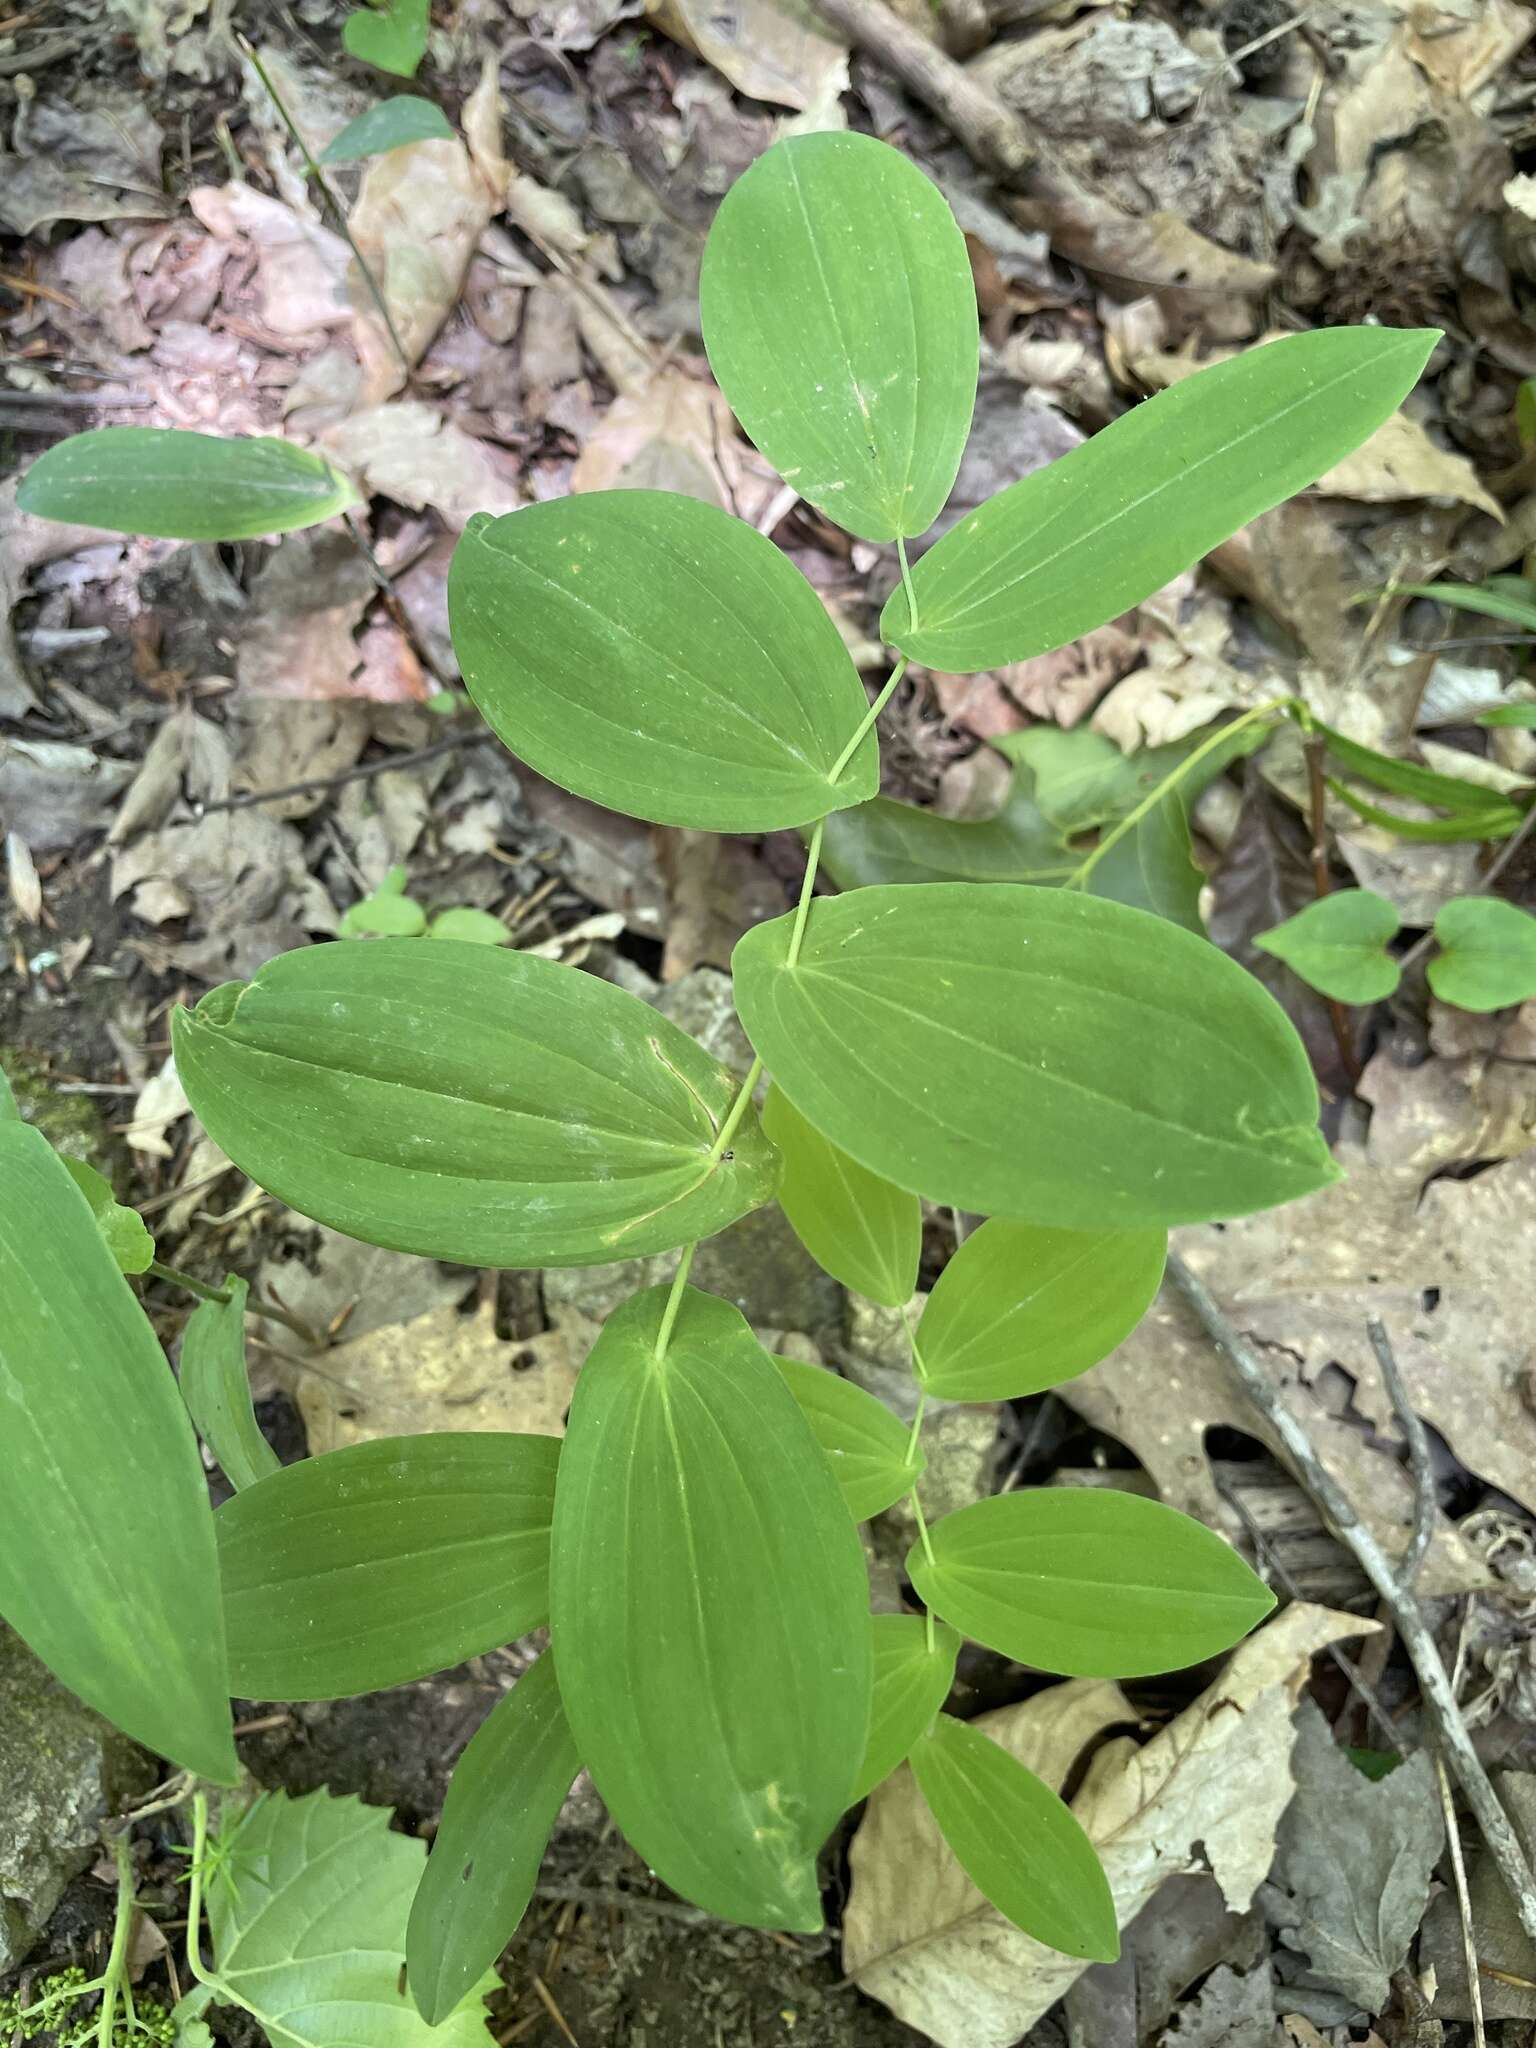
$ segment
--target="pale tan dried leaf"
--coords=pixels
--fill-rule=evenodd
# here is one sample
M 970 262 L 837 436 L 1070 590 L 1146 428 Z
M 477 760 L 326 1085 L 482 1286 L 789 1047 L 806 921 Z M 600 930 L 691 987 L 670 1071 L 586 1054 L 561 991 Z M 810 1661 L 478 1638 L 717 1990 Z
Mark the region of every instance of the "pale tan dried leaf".
M 1199 1848 L 1233 1908 L 1244 1910 L 1270 1867 L 1276 1826 L 1294 1789 L 1289 1764 L 1294 1737 L 1291 1715 L 1314 1653 L 1331 1643 L 1374 1630 L 1374 1622 L 1298 1603 L 1238 1647 L 1218 1681 L 1144 1747 L 1127 1738 L 1102 1741 L 1118 1724 L 1134 1725 L 1135 1712 L 1114 1684 L 1075 1680 L 980 1718 L 976 1724 L 1047 1781 L 1058 1786 L 1084 1751 L 1099 1742 L 1073 1808 L 1105 1863 L 1121 1924 L 1128 1925 L 1165 1879 L 1187 1869 Z M 874 1793 L 849 1853 L 853 1883 L 844 1921 L 844 1966 L 862 1988 L 945 2048 L 1010 2048 L 1087 1967 L 1036 1942 L 999 1916 L 964 1877 L 904 1768 Z
M 294 339 L 311 338 L 317 341 L 326 330 L 348 326 L 353 316 L 347 293 L 348 250 L 342 238 L 273 198 L 241 183 L 195 187 L 187 201 L 202 224 L 221 242 L 254 255 L 258 317 L 272 333 Z
M 1468 99 L 1490 80 L 1499 75 L 1524 46 L 1536 27 L 1530 8 L 1511 0 L 1474 0 L 1470 6 L 1413 9 L 1405 47 L 1414 61 L 1438 87 L 1459 99 Z M 1449 17 L 1454 12 L 1462 15 L 1460 23 Z
M 516 508 L 521 501 L 507 458 L 499 458 L 490 443 L 474 438 L 423 400 L 399 400 L 354 413 L 324 435 L 325 449 L 359 476 L 369 494 L 384 495 L 418 510 L 433 508 L 457 532 L 479 510 L 495 516 Z
M 173 1056 L 168 1056 L 160 1069 L 138 1093 L 124 1136 L 130 1149 L 163 1158 L 172 1157 L 172 1148 L 166 1137 L 170 1127 L 190 1112 L 190 1105 L 177 1073 Z
M 29 846 L 18 832 L 10 831 L 5 834 L 5 850 L 8 890 L 13 909 L 23 924 L 37 925 L 41 920 L 43 907 L 42 886 Z
M 743 440 L 728 404 L 715 386 L 670 365 L 651 376 L 639 389 L 621 392 L 589 438 L 571 474 L 571 490 L 581 492 L 620 488 L 668 489 L 730 510 L 754 524 L 777 490 L 779 478 Z
M 847 77 L 848 45 L 832 36 L 804 0 L 647 0 L 646 12 L 654 26 L 703 58 L 740 92 L 754 99 L 799 110 L 825 100 L 832 80 Z

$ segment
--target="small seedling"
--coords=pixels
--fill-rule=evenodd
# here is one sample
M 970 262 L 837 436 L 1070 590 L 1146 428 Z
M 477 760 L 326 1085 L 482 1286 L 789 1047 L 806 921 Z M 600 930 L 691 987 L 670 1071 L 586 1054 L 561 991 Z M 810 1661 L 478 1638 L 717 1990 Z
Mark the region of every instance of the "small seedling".
M 406 894 L 407 870 L 399 865 L 388 872 L 376 891 L 354 903 L 343 915 L 339 927 L 341 937 L 404 937 L 423 936 L 477 944 L 508 945 L 513 937 L 507 926 L 487 911 L 470 906 L 453 906 L 431 915 L 418 901 Z
M 1088 1675 L 1158 1672 L 1220 1653 L 1265 1616 L 1272 1595 L 1219 1536 L 1161 1504 L 1101 1489 L 1014 1491 L 926 1524 L 921 1430 L 929 1399 L 1009 1399 L 1086 1369 L 1134 1326 L 1157 1284 L 1170 1224 L 1238 1215 L 1303 1196 L 1334 1178 L 1303 1046 L 1262 986 L 1182 922 L 1133 906 L 1141 831 L 1183 829 L 1179 785 L 1237 740 L 1203 738 L 1148 789 L 1080 788 L 1049 759 L 1030 766 L 1057 852 L 1086 820 L 1100 837 L 1051 882 L 951 880 L 814 890 L 829 830 L 878 798 L 877 719 L 911 661 L 969 671 L 1051 650 L 1141 601 L 1245 522 L 1314 480 L 1388 418 L 1419 376 L 1436 336 L 1363 327 L 1294 336 L 1188 378 L 973 512 L 912 561 L 952 488 L 974 410 L 979 327 L 964 239 L 939 191 L 893 149 L 856 134 L 813 134 L 775 145 L 728 194 L 705 249 L 701 318 L 713 372 L 747 432 L 804 500 L 863 541 L 895 545 L 899 575 L 881 629 L 899 656 L 872 704 L 816 592 L 768 539 L 709 504 L 650 490 L 600 492 L 470 521 L 451 564 L 450 627 L 469 695 L 509 749 L 566 788 L 638 818 L 702 831 L 805 833 L 808 863 L 798 907 L 745 935 L 732 959 L 736 1005 L 755 1057 L 739 1078 L 637 997 L 578 969 L 503 948 L 391 938 L 290 952 L 175 1015 L 177 1071 L 205 1128 L 244 1171 L 299 1211 L 375 1245 L 492 1268 L 583 1265 L 678 1251 L 676 1274 L 615 1310 L 579 1376 L 565 1439 L 449 1433 L 351 1447 L 249 1481 L 210 1517 L 191 1427 L 82 1196 L 34 1130 L 0 1122 L 0 1355 L 9 1377 L 0 1608 L 76 1690 L 162 1753 L 217 1780 L 234 1769 L 226 1694 L 319 1699 L 410 1680 L 550 1623 L 551 1645 L 465 1753 L 408 1927 L 408 1985 L 427 2019 L 445 2021 L 503 1946 L 526 1904 L 547 1831 L 580 1764 L 641 1856 L 686 1898 L 738 1922 L 797 1930 L 822 1924 L 816 1854 L 843 1811 L 905 1761 L 966 1872 L 1014 1923 L 1079 1957 L 1116 1954 L 1116 1902 L 1070 1809 L 1018 1761 L 944 1712 L 960 1633 L 1039 1669 Z M 986 1215 L 913 1332 L 917 1419 L 909 1433 L 862 1391 L 769 1356 L 733 1305 L 688 1284 L 696 1243 L 776 1198 L 827 1270 L 894 1308 L 915 1291 L 921 1198 Z M 907 1564 L 924 1613 L 872 1618 L 856 1520 L 906 1497 L 919 1532 Z M 94 436 L 37 463 L 21 487 L 28 506 L 107 524 L 134 507 L 79 487 Z M 199 1377 L 198 1422 L 234 1477 L 250 1427 L 223 1360 Z M 157 530 L 208 531 L 202 492 L 176 498 L 171 458 L 158 469 Z M 328 516 L 307 456 L 294 476 Z
M 1255 944 L 1283 961 L 1308 984 L 1338 1001 L 1357 1005 L 1384 999 L 1397 991 L 1403 970 L 1387 949 L 1402 924 L 1394 906 L 1380 895 L 1363 888 L 1331 893 L 1256 939 Z M 1432 992 L 1444 1002 L 1471 1012 L 1487 1012 L 1536 998 L 1536 918 L 1505 900 L 1489 896 L 1468 896 L 1450 900 L 1438 911 L 1432 931 L 1438 947 L 1425 969 Z

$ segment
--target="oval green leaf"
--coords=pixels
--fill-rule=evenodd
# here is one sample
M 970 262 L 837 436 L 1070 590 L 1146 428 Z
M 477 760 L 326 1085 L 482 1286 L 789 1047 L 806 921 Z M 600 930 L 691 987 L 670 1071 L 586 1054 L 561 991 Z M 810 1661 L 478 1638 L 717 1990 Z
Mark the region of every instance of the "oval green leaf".
M 406 1942 L 407 1984 L 421 2016 L 434 2027 L 452 2014 L 492 1967 L 520 1923 L 531 1899 L 549 1836 L 581 1762 L 568 1727 L 550 1654 L 546 1652 L 528 1669 L 477 1730 L 453 1771 L 436 1837 L 411 1908 Z
M 914 1453 L 910 1432 L 883 1402 L 831 1369 L 776 1356 L 774 1360 L 825 1453 L 852 1517 L 860 1522 L 882 1512 L 909 1492 L 926 1467 L 920 1445 Z
M 772 1197 L 777 1164 L 749 1106 L 721 1159 L 711 1154 L 738 1083 L 681 1030 L 634 996 L 580 970 L 520 953 L 460 942 L 383 939 L 365 944 L 316 946 L 272 959 L 249 984 L 226 984 L 172 1018 L 178 1072 L 203 1126 L 246 1173 L 301 1212 L 357 1238 L 392 1249 L 491 1267 L 568 1265 L 644 1255 L 712 1234 Z
M 927 1391 L 938 1398 L 962 1401 L 1008 1400 L 1043 1391 L 1083 1372 L 1107 1356 L 1135 1328 L 1158 1291 L 1166 1257 L 1166 1233 L 1160 1229 L 1125 1231 L 1069 1231 L 995 1218 L 985 1222 L 962 1242 L 935 1284 L 923 1315 L 919 1335 Z
M 455 140 L 455 131 L 438 105 L 413 95 L 397 95 L 368 109 L 346 124 L 321 153 L 321 164 L 349 163 L 394 150 L 404 145 L 425 140 Z
M 1237 1215 L 1302 1196 L 1338 1177 L 1317 1127 L 1317 1089 L 1303 1046 L 1282 1010 L 1251 976 L 1205 941 L 1145 912 L 1078 894 L 1019 885 L 930 884 L 865 888 L 813 902 L 797 965 L 787 965 L 793 916 L 758 925 L 737 944 L 732 961 L 738 1012 L 755 1049 L 800 1113 L 873 1173 L 940 1203 L 1077 1230 L 1141 1228 Z
M 1272 1610 L 1275 1597 L 1233 1549 L 1203 1524 L 1158 1502 L 1110 1489 L 1061 1487 L 992 1496 L 943 1518 L 931 1530 L 931 1558 L 919 1543 L 908 1556 L 908 1573 L 921 1598 L 962 1633 L 1018 1662 L 1075 1677 L 1133 1677 L 1177 1670 L 1227 1650 Z
M 706 241 L 700 288 L 701 325 L 712 371 L 747 434 L 801 496 L 850 533 L 881 543 L 926 532 L 949 496 L 969 433 L 977 385 L 979 344 L 976 299 L 964 238 L 942 194 L 906 157 L 886 144 L 858 134 L 827 132 L 785 139 L 767 151 L 732 185 Z
M 488 1433 L 445 1433 L 362 1442 L 282 1469 L 232 1498 L 215 1515 L 232 1685 L 245 1698 L 296 1700 L 338 1698 L 410 1682 L 506 1643 L 547 1620 L 549 1540 L 559 1442 L 551 1437 Z
M 358 501 L 353 487 L 319 457 L 274 437 L 227 438 L 168 428 L 107 427 L 71 436 L 43 454 L 27 471 L 17 491 L 18 508 L 37 516 L 132 534 L 205 541 L 246 539 L 304 528 L 329 519 Z
M 782 1157 L 778 1200 L 798 1238 L 824 1270 L 847 1287 L 885 1306 L 904 1306 L 916 1288 L 921 1245 L 921 1207 L 917 1198 L 869 1171 L 827 1139 L 797 1111 L 780 1089 L 771 1088 L 763 1108 L 763 1129 Z
M 0 1613 L 71 1690 L 140 1743 L 204 1777 L 230 1785 L 240 1773 L 232 1735 L 213 1523 L 197 1442 L 162 1352 L 100 1233 L 88 1202 L 37 1128 L 0 1118 L 0 1583 Z
M 1384 950 L 1401 927 L 1396 907 L 1379 895 L 1367 889 L 1341 889 L 1315 901 L 1279 925 L 1256 936 L 1253 944 L 1288 965 L 1304 982 L 1329 997 L 1346 1004 L 1365 1004 L 1386 998 L 1397 988 L 1401 975 L 1399 964 Z
M 878 749 L 871 731 L 845 766 L 843 752 L 869 709 L 863 687 L 838 631 L 810 584 L 764 536 L 716 507 L 674 493 L 627 489 L 555 499 L 499 517 L 471 519 L 454 554 L 448 580 L 453 645 L 473 701 L 504 746 L 560 786 L 628 815 L 671 825 L 738 834 L 795 827 L 872 796 L 878 786 Z
M 609 1318 L 578 1380 L 562 1455 L 551 1558 L 552 1640 L 567 1715 L 582 1759 L 621 1830 L 666 1883 L 708 1911 L 746 1924 L 813 1931 L 823 1923 L 815 1857 L 847 1803 L 868 1735 L 871 1688 L 866 1569 L 857 1532 L 803 1414 L 741 1315 L 726 1302 L 686 1288 L 663 1358 L 656 1351 L 669 1290 L 659 1286 L 631 1298 Z
M 434 917 L 427 935 L 435 940 L 456 940 L 469 943 L 502 946 L 511 944 L 512 935 L 506 924 L 490 912 L 470 906 L 457 906 L 439 913 Z
M 870 1730 L 863 1762 L 850 1799 L 852 1805 L 865 1797 L 907 1758 L 938 1715 L 952 1688 L 961 1637 L 945 1624 L 910 1615 L 876 1615 L 872 1617 L 874 1676 Z
M 244 1322 L 248 1283 L 230 1274 L 223 1283 L 229 1302 L 204 1301 L 192 1313 L 183 1336 L 179 1365 L 180 1390 L 193 1422 L 232 1486 L 239 1492 L 278 1471 L 281 1462 L 260 1431 L 253 1409 L 246 1363 Z
M 951 673 L 983 670 L 1061 647 L 1141 602 L 1248 522 L 1310 484 L 1382 424 L 1415 385 L 1439 332 L 1357 327 L 1294 335 L 1200 371 L 1134 408 L 1071 453 L 1009 487 L 963 520 L 924 555 L 913 571 L 918 626 L 911 630 L 906 594 L 898 588 L 884 610 L 881 634 L 913 659 Z
M 135 1210 L 117 1202 L 113 1188 L 104 1176 L 86 1162 L 61 1156 L 64 1168 L 89 1203 L 97 1224 L 119 1270 L 126 1274 L 139 1274 L 148 1270 L 155 1258 L 155 1240 Z
M 1427 972 L 1431 988 L 1439 999 L 1468 1011 L 1485 1012 L 1524 1002 L 1536 993 L 1536 918 L 1508 901 L 1491 897 L 1461 897 L 1444 904 L 1435 918 L 1434 934 L 1442 950 L 1430 961 Z
M 913 1749 L 911 1761 L 917 1784 L 940 1829 L 968 1877 L 996 1909 L 1029 1936 L 1069 1956 L 1113 1963 L 1119 1955 L 1118 1921 L 1113 1894 L 1092 1844 L 1070 1809 L 1043 1781 L 983 1732 L 950 1716 L 940 1716 Z

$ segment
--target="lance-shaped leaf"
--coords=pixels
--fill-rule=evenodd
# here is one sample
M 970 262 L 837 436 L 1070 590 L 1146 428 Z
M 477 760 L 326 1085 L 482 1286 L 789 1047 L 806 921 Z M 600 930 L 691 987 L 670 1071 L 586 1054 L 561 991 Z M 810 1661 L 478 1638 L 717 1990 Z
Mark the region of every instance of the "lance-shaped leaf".
M 1442 950 L 1430 961 L 1427 972 L 1431 988 L 1441 1000 L 1469 1011 L 1484 1012 L 1523 1002 L 1536 993 L 1536 917 L 1506 900 L 1490 897 L 1460 897 L 1443 905 L 1435 918 L 1434 934 Z
M 1385 421 L 1413 387 L 1440 335 L 1435 331 L 1359 327 L 1292 336 L 1205 369 L 1135 407 L 1082 446 L 999 493 L 937 542 L 913 569 L 918 625 L 911 630 L 906 594 L 898 588 L 884 610 L 882 635 L 915 660 L 952 673 L 990 668 L 1063 646 L 1142 601 L 1246 523 L 1314 481 Z
M 940 1711 L 952 1688 L 961 1637 L 945 1624 L 910 1615 L 876 1615 L 871 1618 L 874 1666 L 871 1725 L 864 1759 L 849 1804 L 864 1798 L 908 1757 Z
M 295 530 L 327 520 L 358 501 L 353 487 L 321 458 L 287 442 L 269 437 L 227 438 L 170 428 L 106 427 L 74 435 L 44 453 L 27 471 L 17 491 L 18 507 L 37 516 L 128 533 L 189 540 L 236 540 Z
M 1364 800 L 1345 783 L 1329 776 L 1329 787 L 1362 816 L 1406 837 L 1428 841 L 1467 841 L 1508 836 L 1519 826 L 1524 812 L 1512 799 L 1475 782 L 1378 752 L 1314 720 L 1311 726 L 1325 740 L 1328 755 L 1357 777 L 1378 788 L 1452 813 L 1448 819 L 1420 820 L 1397 814 Z
M 240 1491 L 279 1470 L 279 1459 L 260 1431 L 254 1412 L 246 1363 L 244 1318 L 249 1283 L 231 1273 L 223 1283 L 228 1302 L 202 1301 L 189 1318 L 183 1337 L 179 1365 L 180 1390 L 193 1421 L 232 1486 Z
M 931 1528 L 931 1557 L 920 1543 L 908 1556 L 908 1574 L 922 1599 L 960 1631 L 1013 1660 L 1070 1676 L 1129 1677 L 1177 1670 L 1230 1648 L 1274 1607 L 1274 1596 L 1231 1547 L 1205 1525 L 1156 1501 L 1109 1489 L 1060 1487 L 992 1496 L 945 1517 Z
M 155 1241 L 136 1210 L 117 1202 L 111 1183 L 89 1163 L 64 1157 L 62 1161 L 66 1171 L 88 1201 L 98 1226 L 119 1270 L 130 1275 L 146 1272 L 155 1257 Z
M 924 1456 L 899 1418 L 876 1397 L 829 1368 L 775 1356 L 775 1362 L 815 1434 L 856 1522 L 882 1512 L 910 1491 L 925 1468 Z
M 978 372 L 977 308 L 965 240 L 939 190 L 901 152 L 870 138 L 850 133 L 817 133 L 786 139 L 767 151 L 735 182 L 718 212 L 706 243 L 700 290 L 702 331 L 715 378 L 750 437 L 799 494 L 848 531 L 875 542 L 920 534 L 930 526 L 949 496 L 970 429 Z
M 448 581 L 452 640 L 470 695 L 497 736 L 513 753 L 563 787 L 618 811 L 665 824 L 738 834 L 798 826 L 876 793 L 879 754 L 872 731 L 845 765 L 843 755 L 869 704 L 836 626 L 805 577 L 763 535 L 714 506 L 668 491 L 618 490 L 551 500 L 496 518 L 472 518 L 455 552 Z
M 455 132 L 442 110 L 434 103 L 412 95 L 398 95 L 372 106 L 346 124 L 327 146 L 319 159 L 322 164 L 355 162 L 415 142 L 432 139 L 453 140 Z
M 647 1004 L 595 976 L 523 953 L 458 942 L 388 939 L 310 947 L 269 961 L 249 984 L 228 983 L 172 1018 L 178 1073 L 205 1128 L 246 1173 L 303 1213 L 369 1243 L 474 1265 L 539 1267 L 640 1256 L 714 1233 L 772 1196 L 776 1162 L 749 1106 L 722 1157 L 713 1156 L 716 1138 L 738 1089 L 735 1077 Z
M 792 916 L 757 925 L 732 955 L 737 1007 L 753 1045 L 800 1113 L 871 1171 L 940 1203 L 1075 1229 L 1155 1227 L 1245 1213 L 1307 1193 L 1338 1176 L 1316 1127 L 1317 1089 L 1302 1044 L 1282 1010 L 1251 976 L 1205 941 L 1147 913 L 1073 893 L 1015 885 L 936 884 L 862 889 L 813 903 L 797 964 L 788 965 Z
M 454 1769 L 434 1843 L 411 1909 L 406 1943 L 408 1987 L 422 2017 L 435 2026 L 453 2012 L 493 1965 L 521 1921 L 533 1893 L 544 1851 L 562 1804 L 581 1765 L 562 1707 L 552 1656 L 545 1651 L 482 1723 Z
M 197 1443 L 165 1358 L 103 1239 L 88 1202 L 37 1128 L 3 1117 L 0 1130 L 0 1612 L 70 1689 L 144 1745 L 205 1777 L 232 1784 L 239 1772 L 232 1736 L 213 1524 Z
M 750 1925 L 813 1930 L 823 1922 L 815 1854 L 845 1807 L 865 1748 L 871 1691 L 866 1569 L 857 1532 L 813 1434 L 778 1370 L 732 1305 L 687 1288 L 663 1356 L 657 1350 L 669 1290 L 658 1286 L 633 1297 L 608 1319 L 578 1381 L 562 1453 L 551 1562 L 552 1641 L 565 1708 L 582 1760 L 627 1839 L 669 1885 L 709 1911 Z
M 952 1717 L 940 1716 L 913 1749 L 911 1762 L 917 1785 L 955 1856 L 977 1889 L 1011 1922 L 1046 1945 L 1073 1956 L 1112 1963 L 1120 1954 L 1117 1914 L 1108 1879 L 1088 1837 L 1065 1803 L 1038 1777 L 987 1735 Z
M 363 1442 L 281 1469 L 228 1501 L 215 1515 L 233 1687 L 250 1698 L 328 1699 L 371 1691 L 421 1678 L 514 1639 L 547 1619 L 549 1542 L 559 1444 L 553 1437 L 488 1433 L 445 1433 Z
M 1342 889 L 1320 898 L 1277 926 L 1256 936 L 1253 944 L 1287 964 L 1305 983 L 1342 1003 L 1363 1004 L 1383 999 L 1396 989 L 1402 974 L 1398 963 L 1384 950 L 1401 926 L 1395 906 L 1379 895 L 1366 889 Z
M 993 1218 L 971 1233 L 955 1252 L 932 1291 L 921 1321 L 920 1339 L 926 1386 L 931 1395 L 950 1400 L 989 1401 L 1034 1394 L 1074 1377 L 1105 1358 L 1136 1326 L 1157 1292 L 1166 1258 L 1166 1233 L 1160 1229 L 1125 1231 L 1069 1231 Z
M 798 1238 L 823 1269 L 846 1286 L 887 1307 L 905 1305 L 916 1287 L 921 1241 L 921 1210 L 918 1198 L 875 1175 L 829 1141 L 799 1113 L 780 1089 L 772 1088 L 764 1105 L 763 1128 L 783 1159 L 778 1200 Z

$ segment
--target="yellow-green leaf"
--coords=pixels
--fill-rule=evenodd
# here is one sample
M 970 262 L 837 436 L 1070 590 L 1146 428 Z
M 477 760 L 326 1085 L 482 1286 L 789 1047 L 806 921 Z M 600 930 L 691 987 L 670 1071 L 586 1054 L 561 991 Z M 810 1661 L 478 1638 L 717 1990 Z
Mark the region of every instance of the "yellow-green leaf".
M 245 1312 L 249 1283 L 231 1273 L 223 1283 L 228 1302 L 202 1301 L 190 1316 L 183 1337 L 179 1365 L 180 1390 L 193 1421 L 233 1488 L 240 1491 L 279 1470 L 279 1459 L 258 1428 L 253 1408 L 245 1354 Z
M 874 1668 L 871 1726 L 864 1759 L 849 1804 L 864 1798 L 907 1758 L 940 1711 L 952 1688 L 961 1637 L 945 1624 L 910 1615 L 871 1616 Z
M 27 471 L 16 493 L 19 508 L 40 517 L 106 528 L 118 532 L 191 540 L 236 540 L 296 530 L 333 517 L 358 501 L 353 487 L 321 458 L 290 443 L 270 437 L 228 438 L 169 428 L 106 427 L 71 436 L 44 453 Z
M 901 1306 L 909 1300 L 916 1286 L 921 1244 L 921 1209 L 918 1199 L 863 1167 L 811 1125 L 778 1088 L 771 1088 L 763 1110 L 763 1129 L 782 1157 L 778 1200 L 798 1238 L 823 1269 L 846 1286 L 885 1306 Z
M 898 1417 L 877 1398 L 831 1369 L 778 1356 L 774 1360 L 815 1434 L 856 1522 L 882 1512 L 909 1492 L 925 1468 L 924 1455 Z

